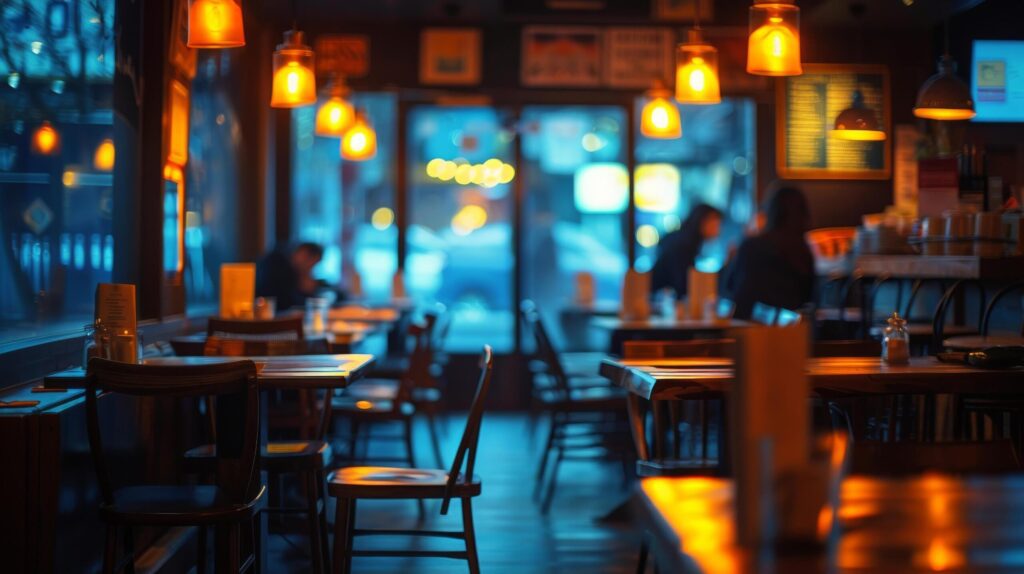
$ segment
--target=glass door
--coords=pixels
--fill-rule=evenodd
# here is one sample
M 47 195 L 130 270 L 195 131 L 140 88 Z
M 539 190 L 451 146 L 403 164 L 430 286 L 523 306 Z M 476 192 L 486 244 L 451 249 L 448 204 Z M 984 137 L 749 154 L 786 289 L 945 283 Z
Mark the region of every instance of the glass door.
M 627 211 L 630 201 L 627 161 L 627 109 L 615 106 L 528 106 L 523 109 L 520 122 L 523 188 L 522 261 L 522 296 L 535 302 L 555 342 L 561 349 L 576 350 L 588 347 L 588 323 L 594 312 L 614 313 L 618 310 L 622 277 L 628 267 L 628 246 Z M 532 341 L 522 341 L 526 348 L 532 348 Z
M 510 352 L 514 349 L 515 309 L 513 290 L 515 259 L 513 245 L 514 198 L 513 181 L 517 176 L 514 164 L 515 126 L 512 112 L 492 107 L 457 107 L 425 105 L 412 107 L 407 114 L 407 220 L 404 277 L 407 294 L 418 302 L 437 301 L 447 306 L 453 320 L 446 341 L 446 350 L 456 352 L 478 352 L 485 341 L 498 352 Z

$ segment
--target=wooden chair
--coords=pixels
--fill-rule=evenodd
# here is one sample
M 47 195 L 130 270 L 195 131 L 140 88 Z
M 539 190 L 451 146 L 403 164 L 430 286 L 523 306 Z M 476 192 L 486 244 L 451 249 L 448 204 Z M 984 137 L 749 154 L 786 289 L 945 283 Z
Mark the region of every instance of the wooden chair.
M 205 572 L 205 552 L 207 528 L 216 530 L 217 572 L 237 572 L 255 569 L 256 553 L 241 557 L 241 526 L 252 523 L 265 502 L 265 486 L 260 483 L 257 464 L 259 433 L 259 401 L 255 365 L 250 361 L 197 366 L 151 366 L 119 363 L 93 357 L 87 369 L 86 410 L 89 443 L 101 496 L 100 518 L 107 525 L 103 572 L 110 573 L 121 570 L 134 571 L 134 528 L 145 526 L 195 526 L 199 528 L 199 572 Z M 163 399 L 212 397 L 212 409 L 216 414 L 216 446 L 214 461 L 215 485 L 140 485 L 115 487 L 106 463 L 97 396 L 97 392 Z M 123 535 L 124 550 L 118 557 L 118 535 Z M 251 531 L 255 549 L 257 536 L 254 527 Z
M 297 406 L 301 412 L 286 414 L 283 426 L 278 416 L 272 413 L 268 418 L 272 426 L 296 427 L 294 419 L 301 419 L 303 428 L 310 426 L 315 429 L 312 437 L 304 440 L 270 440 L 261 446 L 259 464 L 274 484 L 281 485 L 283 475 L 293 475 L 298 479 L 305 493 L 306 505 L 292 508 L 283 504 L 284 492 L 278 492 L 277 503 L 264 509 L 268 514 L 304 514 L 308 524 L 312 572 L 325 573 L 329 565 L 326 513 L 326 496 L 324 492 L 326 470 L 333 457 L 332 449 L 324 437 L 329 421 L 330 411 L 317 397 L 315 391 L 300 391 Z M 212 336 L 207 338 L 207 356 L 220 356 L 296 355 L 303 351 L 303 342 L 295 339 L 261 341 L 228 339 Z M 217 450 L 211 443 L 191 449 L 185 453 L 186 467 L 198 473 L 210 472 Z
M 408 400 L 413 406 L 416 414 L 422 414 L 426 420 L 428 431 L 435 460 L 438 466 L 443 466 L 443 459 L 441 455 L 438 422 L 438 417 L 442 411 L 444 394 L 439 377 L 440 366 L 437 362 L 437 351 L 443 344 L 444 333 L 438 333 L 439 329 L 447 330 L 446 326 L 451 322 L 443 321 L 443 305 L 433 311 L 425 313 L 422 328 L 410 328 L 410 336 L 416 339 L 413 352 L 405 364 L 406 370 L 395 376 L 372 376 L 361 380 L 346 389 L 344 394 L 352 399 L 368 401 L 397 401 L 402 380 L 409 381 Z M 418 345 L 421 351 L 415 351 Z
M 490 347 L 485 347 L 481 359 L 481 373 L 461 441 L 449 470 L 372 467 L 349 467 L 336 470 L 329 479 L 328 492 L 337 499 L 334 547 L 334 574 L 346 574 L 351 572 L 351 561 L 354 556 L 367 557 L 431 557 L 461 559 L 467 559 L 470 573 L 476 574 L 480 572 L 473 523 L 471 499 L 481 494 L 481 479 L 474 474 L 479 434 L 493 367 L 493 359 Z M 361 530 L 356 528 L 357 501 L 361 499 L 442 499 L 440 514 L 447 514 L 452 498 L 461 499 L 463 530 L 456 532 L 410 530 Z M 397 535 L 430 536 L 465 540 L 465 552 L 411 550 L 355 550 L 354 537 L 362 535 Z
M 412 324 L 409 329 L 410 336 L 415 339 L 415 346 L 410 356 L 409 369 L 397 382 L 395 386 L 386 388 L 368 386 L 362 392 L 358 383 L 331 399 L 332 415 L 349 420 L 348 448 L 350 460 L 370 461 L 369 456 L 359 457 L 357 451 L 361 431 L 365 440 L 376 439 L 399 439 L 404 442 L 405 456 L 399 459 L 374 455 L 373 460 L 393 461 L 398 460 L 404 461 L 410 467 L 415 467 L 413 439 L 413 423 L 416 408 L 412 401 L 412 390 L 428 373 L 430 364 L 428 326 L 424 324 Z M 381 435 L 369 435 L 370 427 L 381 423 L 399 423 L 402 428 L 401 436 Z
M 297 314 L 271 319 L 256 319 L 252 320 L 209 318 L 207 325 L 207 336 L 215 335 L 230 336 L 238 338 L 251 338 L 255 337 L 270 338 L 289 338 L 304 339 L 303 317 Z
M 605 458 L 614 451 L 622 460 L 625 468 L 628 455 L 628 442 L 623 442 L 627 428 L 625 424 L 625 393 L 605 379 L 592 384 L 574 385 L 564 370 L 538 313 L 524 312 L 522 316 L 535 340 L 537 357 L 545 364 L 550 383 L 537 389 L 534 396 L 541 409 L 549 415 L 549 432 L 536 473 L 535 497 L 541 498 L 542 513 L 548 512 L 555 493 L 559 467 L 564 460 L 592 460 L 596 458 Z M 549 474 L 546 468 L 553 452 L 555 457 Z

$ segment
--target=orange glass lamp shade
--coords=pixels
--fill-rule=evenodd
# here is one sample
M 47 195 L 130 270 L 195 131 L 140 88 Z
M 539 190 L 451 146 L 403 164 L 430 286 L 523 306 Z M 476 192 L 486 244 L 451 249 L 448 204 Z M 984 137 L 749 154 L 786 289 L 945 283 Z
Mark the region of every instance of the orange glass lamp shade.
M 969 87 L 955 75 L 956 64 L 947 53 L 939 62 L 939 72 L 927 80 L 922 86 L 918 94 L 914 110 L 915 117 L 944 121 L 965 120 L 973 118 L 976 114 L 974 103 Z
M 884 141 L 887 137 L 885 132 L 882 128 L 874 111 L 866 107 L 863 96 L 859 89 L 854 92 L 853 102 L 850 108 L 845 109 L 838 114 L 834 123 L 834 129 L 828 133 L 833 138 L 852 141 Z
M 303 34 L 299 31 L 292 30 L 284 32 L 284 42 L 278 46 L 273 55 L 273 79 L 271 107 L 280 108 L 293 108 L 316 104 L 317 99 L 314 69 L 314 54 L 310 47 L 303 44 Z
M 716 48 L 703 42 L 701 32 L 698 28 L 689 31 L 689 41 L 678 46 L 676 56 L 676 74 L 675 99 L 682 104 L 716 104 L 721 102 L 720 87 L 718 72 L 718 53 Z
M 108 172 L 113 170 L 115 162 L 115 147 L 112 139 L 107 138 L 102 141 L 96 149 L 93 160 L 94 168 L 99 171 L 103 171 Z
M 60 143 L 60 136 L 58 132 L 49 121 L 44 121 L 36 130 L 33 134 L 31 144 L 31 148 L 34 153 L 41 155 L 51 155 L 59 151 Z
M 340 85 L 333 90 L 329 99 L 321 105 L 316 115 L 315 134 L 324 137 L 342 137 L 353 124 L 355 119 L 355 110 L 353 105 L 346 97 L 346 91 Z
M 189 20 L 187 46 L 191 48 L 230 48 L 245 46 L 243 18 L 239 0 L 189 0 Z
M 352 161 L 363 161 L 374 157 L 377 150 L 377 139 L 375 131 L 365 118 L 364 114 L 360 112 L 356 116 L 354 123 L 345 133 L 341 140 L 340 156 L 344 159 Z
M 749 10 L 749 26 L 747 72 L 751 74 L 770 76 L 792 76 L 802 74 L 802 68 L 800 51 L 799 8 L 788 1 L 758 1 Z
M 647 96 L 649 100 L 644 106 L 641 113 L 641 132 L 643 136 L 656 139 L 676 139 L 681 137 L 681 122 L 679 112 L 674 102 L 670 100 L 671 94 L 663 87 L 657 84 L 652 90 L 648 91 Z

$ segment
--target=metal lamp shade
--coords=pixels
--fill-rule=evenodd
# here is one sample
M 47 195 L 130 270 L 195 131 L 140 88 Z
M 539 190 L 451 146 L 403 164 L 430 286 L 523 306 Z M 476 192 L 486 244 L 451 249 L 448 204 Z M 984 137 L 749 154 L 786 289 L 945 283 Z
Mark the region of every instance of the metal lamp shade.
M 939 72 L 927 80 L 922 86 L 918 94 L 914 110 L 914 115 L 922 118 L 945 121 L 972 119 L 976 114 L 974 103 L 968 86 L 955 75 L 955 62 L 946 54 L 939 62 Z

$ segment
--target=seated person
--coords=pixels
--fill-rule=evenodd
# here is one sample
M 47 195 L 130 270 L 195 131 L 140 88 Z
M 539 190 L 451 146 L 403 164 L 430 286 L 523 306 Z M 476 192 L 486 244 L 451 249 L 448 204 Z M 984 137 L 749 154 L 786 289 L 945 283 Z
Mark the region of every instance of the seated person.
M 735 257 L 723 272 L 722 292 L 724 296 L 732 300 L 734 304 L 733 316 L 738 319 L 750 319 L 757 303 L 778 308 L 794 310 L 813 300 L 815 272 L 813 256 L 804 237 L 810 225 L 810 216 L 806 198 L 797 188 L 782 187 L 773 194 L 765 206 L 765 223 L 763 231 L 743 241 Z
M 323 285 L 312 276 L 313 268 L 322 260 L 324 250 L 319 244 L 306 242 L 294 246 L 279 246 L 265 255 L 257 262 L 255 294 L 260 297 L 275 297 L 277 309 L 286 310 L 304 305 L 306 298 L 317 296 Z
M 652 295 L 664 289 L 672 289 L 677 299 L 681 299 L 686 296 L 689 269 L 693 267 L 705 241 L 716 238 L 720 235 L 722 220 L 722 213 L 713 207 L 702 203 L 693 208 L 679 229 L 668 234 L 659 242 L 656 262 L 652 268 L 650 286 Z

